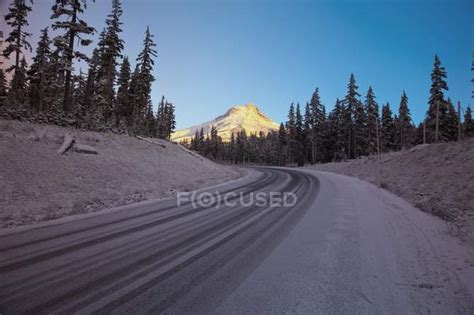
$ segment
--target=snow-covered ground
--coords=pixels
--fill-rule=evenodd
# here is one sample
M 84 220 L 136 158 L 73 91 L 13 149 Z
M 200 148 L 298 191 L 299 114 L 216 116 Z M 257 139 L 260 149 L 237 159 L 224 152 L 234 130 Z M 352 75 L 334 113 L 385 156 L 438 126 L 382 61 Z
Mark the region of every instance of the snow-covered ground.
M 64 216 L 91 212 L 143 200 L 170 196 L 176 191 L 186 191 L 226 181 L 241 176 L 241 171 L 219 165 L 190 152 L 175 144 L 160 140 L 154 140 L 157 144 L 131 137 L 112 134 L 73 130 L 56 126 L 32 124 L 24 122 L 0 120 L 0 227 L 20 225 L 59 218 Z M 69 151 L 64 155 L 60 155 L 56 152 L 62 144 L 64 135 L 71 130 L 76 137 L 77 143 L 91 146 L 98 150 L 98 155 L 86 154 Z
M 450 222 L 452 232 L 474 246 L 474 137 L 465 141 L 457 142 L 425 145 L 419 145 L 409 150 L 381 155 L 380 168 L 376 156 L 366 157 L 341 163 L 330 163 L 312 166 L 310 168 L 337 173 L 359 178 L 381 186 L 409 201 L 416 207 L 426 212 L 434 214 Z

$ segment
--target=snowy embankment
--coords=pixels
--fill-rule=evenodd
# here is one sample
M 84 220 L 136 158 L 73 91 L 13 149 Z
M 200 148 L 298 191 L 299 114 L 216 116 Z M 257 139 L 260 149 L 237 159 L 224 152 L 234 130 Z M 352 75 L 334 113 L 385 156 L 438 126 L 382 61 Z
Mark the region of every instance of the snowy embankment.
M 365 157 L 341 163 L 330 163 L 312 166 L 310 168 L 337 173 L 359 178 L 381 186 L 411 202 L 414 206 L 426 212 L 431 213 L 453 223 L 453 231 L 474 245 L 474 199 L 472 194 L 474 190 L 474 138 L 459 142 L 424 145 L 417 146 L 409 150 L 381 155 L 379 163 L 376 156 Z
M 185 150 L 180 146 L 166 141 L 154 139 L 152 141 L 114 134 L 74 130 L 50 125 L 41 125 L 23 122 L 0 120 L 0 226 L 4 227 L 27 224 L 54 219 L 65 216 L 93 212 L 112 207 L 155 198 L 170 197 L 175 192 L 195 189 L 229 180 L 241 176 L 241 171 L 219 165 Z M 62 155 L 58 153 L 66 135 L 71 132 L 74 136 L 76 145 Z M 96 149 L 98 154 L 86 154 L 82 147 Z

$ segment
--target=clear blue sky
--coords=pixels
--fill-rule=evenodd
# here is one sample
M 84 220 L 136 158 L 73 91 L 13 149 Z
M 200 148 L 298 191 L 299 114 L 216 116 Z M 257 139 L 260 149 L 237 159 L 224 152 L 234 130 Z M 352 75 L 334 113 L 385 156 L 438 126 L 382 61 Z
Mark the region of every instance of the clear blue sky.
M 253 102 L 277 122 L 285 120 L 289 102 L 306 103 L 315 88 L 319 86 L 323 103 L 331 110 L 337 97 L 343 98 L 350 73 L 354 72 L 362 95 L 372 84 L 379 103 L 390 101 L 393 110 L 397 108 L 402 90 L 407 92 L 413 117 L 416 122 L 421 120 L 426 110 L 434 54 L 438 53 L 448 72 L 449 96 L 455 101 L 460 100 L 464 106 L 469 102 L 473 85 L 469 82 L 474 75 L 470 70 L 474 45 L 474 0 L 430 0 L 397 1 L 393 0 L 291 1 L 170 0 L 166 1 L 146 0 L 123 0 L 123 38 L 126 43 L 125 54 L 134 60 L 141 48 L 145 27 L 149 25 L 158 46 L 159 53 L 155 68 L 156 81 L 153 90 L 153 100 L 156 105 L 162 93 L 176 105 L 178 128 L 184 127 L 214 118 L 233 105 Z M 52 0 L 36 0 L 30 28 L 36 44 L 38 30 L 50 24 L 49 16 Z M 111 0 L 98 0 L 89 4 L 85 18 L 99 31 L 103 28 L 105 16 L 110 10 Z M 10 0 L 0 0 L 0 10 L 3 15 Z

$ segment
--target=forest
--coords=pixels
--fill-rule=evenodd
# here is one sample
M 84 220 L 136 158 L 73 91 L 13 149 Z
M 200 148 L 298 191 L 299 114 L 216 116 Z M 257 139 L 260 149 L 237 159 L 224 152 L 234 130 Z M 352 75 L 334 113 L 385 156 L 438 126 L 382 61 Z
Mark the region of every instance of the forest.
M 163 97 L 154 112 L 151 96 L 152 83 L 155 79 L 153 72 L 154 60 L 157 56 L 156 46 L 149 28 L 145 30 L 142 50 L 136 58 L 133 70 L 129 57 L 123 55 L 125 42 L 120 36 L 122 29 L 121 17 L 123 13 L 120 0 L 112 0 L 111 12 L 105 17 L 105 25 L 99 36 L 99 40 L 90 57 L 83 54 L 81 47 L 92 45 L 91 36 L 97 31 L 82 18 L 86 13 L 88 2 L 84 0 L 58 0 L 52 1 L 50 24 L 43 29 L 30 65 L 26 61 L 25 52 L 32 52 L 32 46 L 29 40 L 32 34 L 28 32 L 28 17 L 31 13 L 33 1 L 29 0 L 13 0 L 4 19 L 11 30 L 5 38 L 6 47 L 2 53 L 3 57 L 12 60 L 12 65 L 5 70 L 12 75 L 8 84 L 5 71 L 0 67 L 0 117 L 68 126 L 89 130 L 108 131 L 168 139 L 175 128 L 175 106 Z M 75 71 L 74 64 L 81 60 L 86 61 L 88 68 L 87 73 Z
M 248 134 L 243 130 L 232 136 L 229 143 L 224 143 L 219 137 L 216 129 L 212 128 L 209 135 L 199 132 L 190 140 L 189 147 L 212 159 L 234 164 L 300 165 L 331 162 L 358 158 L 358 157 L 408 149 L 419 144 L 462 140 L 462 138 L 474 136 L 474 126 L 471 107 L 467 106 L 463 114 L 459 102 L 457 110 L 451 99 L 444 96 L 448 89 L 446 69 L 441 65 L 440 59 L 436 54 L 431 75 L 431 85 L 427 111 L 424 120 L 416 126 L 411 117 L 409 106 L 409 99 L 406 93 L 402 92 L 398 106 L 393 111 L 389 103 L 382 104 L 381 109 L 377 102 L 374 90 L 370 86 L 362 100 L 354 74 L 350 76 L 345 97 L 337 99 L 332 110 L 328 114 L 325 105 L 320 102 L 320 91 L 317 87 L 309 100 L 302 109 L 299 103 L 290 105 L 286 122 L 280 124 L 279 130 L 266 134 Z
M 4 18 L 11 29 L 5 39 L 6 47 L 2 53 L 3 57 L 12 60 L 12 65 L 5 70 L 12 75 L 9 83 L 4 69 L 0 67 L 0 117 L 67 126 L 88 130 L 105 131 L 169 139 L 175 128 L 176 122 L 174 104 L 162 97 L 155 112 L 151 97 L 152 84 L 155 80 L 153 68 L 157 57 L 157 48 L 149 28 L 145 30 L 142 50 L 136 58 L 134 70 L 128 56 L 123 56 L 124 40 L 120 38 L 122 9 L 120 0 L 112 0 L 111 12 L 105 17 L 105 25 L 99 36 L 99 40 L 90 57 L 82 52 L 81 47 L 92 45 L 91 36 L 97 31 L 83 19 L 87 9 L 87 0 L 55 0 L 52 5 L 50 23 L 43 29 L 30 65 L 26 62 L 25 51 L 32 51 L 28 29 L 28 16 L 32 10 L 32 0 L 14 0 Z M 233 135 L 228 143 L 223 142 L 214 127 L 208 135 L 198 131 L 190 142 L 181 143 L 215 161 L 235 164 L 300 165 L 338 161 L 411 148 L 418 144 L 460 140 L 474 135 L 471 109 L 468 105 L 462 113 L 460 103 L 456 104 L 444 94 L 448 90 L 447 73 L 437 54 L 434 59 L 429 100 L 425 118 L 417 127 L 411 117 L 408 97 L 405 91 L 401 93 L 399 104 L 392 108 L 389 103 L 379 104 L 371 86 L 362 98 L 354 74 L 350 76 L 346 96 L 336 100 L 332 110 L 328 113 L 320 98 L 318 87 L 303 107 L 298 103 L 290 105 L 286 122 L 280 124 L 279 130 L 265 134 L 248 134 L 244 129 Z M 87 72 L 76 71 L 74 66 L 80 59 L 88 64 Z

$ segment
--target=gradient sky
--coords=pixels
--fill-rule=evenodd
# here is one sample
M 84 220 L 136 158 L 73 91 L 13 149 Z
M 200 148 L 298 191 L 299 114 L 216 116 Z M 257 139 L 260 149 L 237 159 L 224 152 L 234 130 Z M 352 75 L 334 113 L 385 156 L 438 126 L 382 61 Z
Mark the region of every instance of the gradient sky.
M 464 108 L 471 101 L 473 73 L 470 71 L 474 46 L 474 0 L 416 0 L 412 1 L 356 0 L 329 1 L 203 0 L 123 0 L 123 38 L 126 43 L 124 54 L 128 55 L 133 63 L 142 46 L 145 28 L 148 24 L 158 46 L 158 56 L 155 67 L 155 81 L 152 96 L 155 105 L 163 94 L 176 105 L 178 129 L 212 119 L 226 111 L 230 106 L 253 102 L 277 122 L 285 120 L 289 103 L 296 102 L 303 104 L 310 98 L 315 87 L 319 87 L 322 101 L 328 109 L 332 108 L 337 97 L 344 98 L 350 73 L 354 72 L 362 96 L 371 84 L 380 103 L 390 102 L 393 109 L 397 109 L 402 89 L 407 92 L 414 122 L 419 122 L 426 111 L 434 54 L 437 53 L 448 72 L 449 96 L 455 101 L 461 101 Z M 34 34 L 32 42 L 36 44 L 40 29 L 50 25 L 49 17 L 52 0 L 35 0 L 29 31 Z M 103 28 L 106 14 L 110 11 L 111 0 L 98 0 L 89 4 L 85 18 L 99 32 Z M 10 0 L 0 0 L 0 14 L 5 15 Z M 8 31 L 2 19 L 0 27 L 4 32 Z

